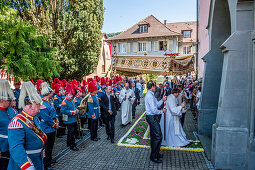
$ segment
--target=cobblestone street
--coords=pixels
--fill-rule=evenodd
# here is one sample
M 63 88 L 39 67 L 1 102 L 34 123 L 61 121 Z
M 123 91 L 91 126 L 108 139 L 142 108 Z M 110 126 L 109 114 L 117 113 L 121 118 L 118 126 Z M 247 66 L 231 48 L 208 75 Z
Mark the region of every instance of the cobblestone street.
M 76 152 L 66 149 L 66 136 L 60 139 L 58 138 L 55 144 L 54 151 L 54 156 L 57 162 L 53 167 L 55 169 L 75 169 L 73 170 L 84 169 L 127 169 L 131 170 L 136 169 L 182 169 L 193 170 L 208 169 L 206 162 L 204 158 L 203 153 L 198 152 L 182 151 L 174 151 L 164 150 L 160 151 L 164 154 L 163 163 L 161 164 L 155 164 L 149 160 L 150 149 L 140 148 L 124 147 L 116 145 L 119 139 L 128 131 L 132 124 L 129 125 L 123 128 L 120 127 L 121 121 L 121 115 L 119 111 L 116 118 L 115 127 L 115 144 L 111 144 L 109 140 L 105 139 L 107 138 L 105 131 L 105 127 L 100 129 L 98 135 L 102 139 L 97 142 L 91 141 L 88 135 L 83 138 L 84 139 L 76 142 L 81 143 L 77 146 L 80 150 Z M 188 112 L 186 116 L 184 129 L 187 134 L 188 139 L 196 140 L 194 135 L 192 131 L 196 131 L 196 126 L 191 112 Z M 137 111 L 136 120 L 144 111 L 144 103 L 142 98 L 142 104 L 137 107 Z M 134 119 L 132 123 L 135 123 Z

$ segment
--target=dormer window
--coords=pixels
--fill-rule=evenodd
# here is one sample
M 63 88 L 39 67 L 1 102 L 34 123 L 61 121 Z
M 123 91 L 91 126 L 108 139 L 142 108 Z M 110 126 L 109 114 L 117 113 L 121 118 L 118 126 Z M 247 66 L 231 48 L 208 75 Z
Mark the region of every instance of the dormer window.
M 139 28 L 139 32 L 141 33 L 148 32 L 148 25 L 141 25 Z
M 184 38 L 191 38 L 191 31 L 183 31 Z

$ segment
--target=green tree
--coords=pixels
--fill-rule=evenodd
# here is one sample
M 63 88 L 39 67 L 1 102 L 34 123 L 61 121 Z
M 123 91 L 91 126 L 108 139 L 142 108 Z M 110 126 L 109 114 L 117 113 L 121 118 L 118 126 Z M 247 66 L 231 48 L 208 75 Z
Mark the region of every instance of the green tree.
M 149 80 L 155 81 L 157 79 L 158 75 L 154 74 L 149 74 Z
M 23 20 L 17 16 L 17 11 L 6 7 L 1 13 L 0 16 L 0 65 L 1 69 L 7 69 L 8 74 L 16 76 L 16 79 L 21 78 L 24 80 L 34 79 L 38 78 L 47 79 L 60 75 L 58 73 L 60 69 L 59 64 L 54 60 L 55 56 L 54 48 L 50 47 L 47 43 L 47 36 L 41 36 L 36 35 L 37 26 L 32 25 L 28 22 Z
M 60 0 L 48 0 L 44 1 L 32 0 L 12 0 L 13 8 L 18 9 L 21 16 L 24 20 L 28 20 L 34 24 L 38 25 L 41 29 L 39 31 L 40 34 L 45 34 L 49 35 L 49 41 L 52 46 L 56 47 L 57 51 L 57 55 L 56 59 L 60 64 L 63 69 L 61 73 L 61 78 L 71 78 L 80 79 L 84 76 L 93 72 L 97 66 L 100 54 L 101 44 L 101 29 L 104 21 L 103 15 L 104 11 L 103 6 L 103 0 L 68 0 L 64 1 Z
M 113 37 L 120 34 L 121 33 L 123 32 L 117 32 L 115 33 L 109 33 L 108 32 L 107 37 Z

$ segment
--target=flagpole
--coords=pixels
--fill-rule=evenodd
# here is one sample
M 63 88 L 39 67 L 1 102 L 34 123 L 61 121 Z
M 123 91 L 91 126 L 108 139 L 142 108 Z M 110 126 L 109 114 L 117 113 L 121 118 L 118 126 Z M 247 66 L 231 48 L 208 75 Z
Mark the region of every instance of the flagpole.
M 166 49 L 167 43 L 166 45 L 166 41 L 165 39 L 164 48 L 164 93 L 163 97 L 166 97 L 166 84 L 167 70 L 167 64 L 166 57 L 167 57 L 166 53 Z M 166 140 L 166 114 L 164 113 L 163 112 L 164 116 L 164 140 Z M 166 108 L 166 100 L 164 103 L 164 108 Z

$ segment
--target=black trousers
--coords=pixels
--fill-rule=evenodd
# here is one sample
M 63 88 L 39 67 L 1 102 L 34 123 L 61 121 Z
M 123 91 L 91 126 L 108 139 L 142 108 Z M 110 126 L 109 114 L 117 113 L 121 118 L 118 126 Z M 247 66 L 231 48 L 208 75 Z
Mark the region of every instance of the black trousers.
M 99 125 L 102 126 L 103 122 L 103 120 L 101 116 L 97 119 L 99 120 Z
M 186 113 L 183 113 L 182 115 L 181 122 L 182 128 L 184 126 L 184 122 Z
M 106 128 L 106 134 L 112 139 L 114 139 L 115 129 L 115 125 L 114 127 L 115 121 L 115 116 L 109 116 L 106 118 L 104 118 L 105 130 Z
M 44 164 L 45 168 L 48 167 L 52 166 L 51 165 L 52 155 L 53 147 L 54 145 L 56 132 L 51 132 L 53 133 L 49 133 L 45 134 L 47 135 L 47 140 L 45 144 L 45 155 Z
M 91 136 L 92 141 L 93 139 L 97 138 L 97 134 L 98 124 L 98 119 L 94 119 L 90 118 L 90 123 L 91 121 L 90 125 L 91 124 L 90 128 Z
M 68 133 L 67 134 L 67 145 L 68 147 L 72 147 L 76 146 L 75 141 L 75 128 L 77 124 L 76 122 L 74 123 L 67 124 Z
M 91 118 L 88 118 L 88 128 L 90 131 L 91 125 Z
M 132 105 L 132 116 L 135 116 L 136 109 L 137 103 L 135 101 Z
M 5 151 L 7 152 L 3 152 L 2 151 L 1 156 L 6 157 L 6 158 L 0 158 L 0 170 L 7 170 L 8 165 L 9 161 L 9 159 L 5 159 L 8 158 L 10 158 L 10 154 L 9 151 Z
M 78 137 L 79 136 L 78 125 L 76 121 L 75 128 L 75 137 Z
M 161 145 L 162 139 L 162 134 L 160 126 L 160 119 L 158 115 L 146 115 L 146 119 L 150 127 L 151 146 L 151 153 L 150 158 L 153 159 L 158 158 Z
M 64 117 L 60 116 L 58 117 L 59 121 L 59 124 L 60 128 L 56 130 L 58 131 L 56 132 L 57 134 L 55 135 L 60 136 L 66 135 L 65 134 L 65 130 L 66 126 L 63 122 L 63 119 L 62 118 Z
M 81 127 L 84 128 L 84 125 L 86 121 L 86 118 L 84 117 L 80 117 Z

